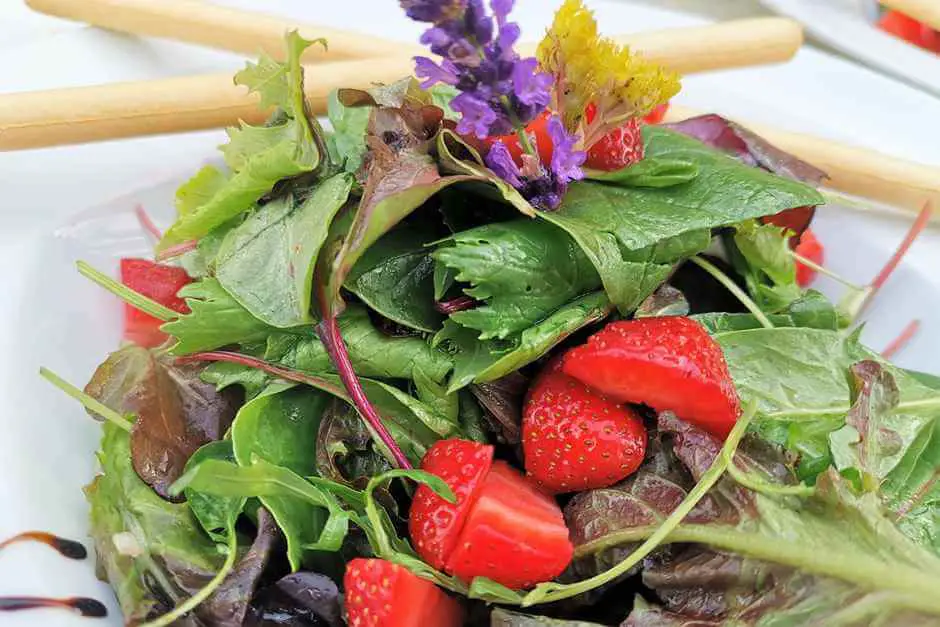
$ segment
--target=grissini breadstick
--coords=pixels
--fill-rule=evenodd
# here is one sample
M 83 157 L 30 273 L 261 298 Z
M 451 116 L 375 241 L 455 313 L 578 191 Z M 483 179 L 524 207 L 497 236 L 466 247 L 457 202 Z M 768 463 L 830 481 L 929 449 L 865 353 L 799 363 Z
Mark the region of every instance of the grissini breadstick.
M 940 167 L 925 165 L 882 154 L 872 150 L 844 144 L 813 136 L 785 131 L 764 125 L 740 121 L 745 126 L 780 148 L 826 171 L 830 178 L 825 184 L 829 187 L 849 194 L 870 199 L 913 212 L 919 212 L 927 201 L 932 201 L 934 206 L 940 206 Z M 677 121 L 698 115 L 700 112 L 678 106 L 672 106 L 665 121 Z
M 117 31 L 145 36 L 164 38 L 256 56 L 260 51 L 282 60 L 284 52 L 284 32 L 297 28 L 306 39 L 325 38 L 329 41 L 329 52 L 318 46 L 309 47 L 304 56 L 304 62 L 332 61 L 367 58 L 406 53 L 421 54 L 422 48 L 414 44 L 393 42 L 380 38 L 314 24 L 306 24 L 275 16 L 223 7 L 196 0 L 26 0 L 27 4 L 36 11 Z
M 230 73 L 4 95 L 0 97 L 0 150 L 11 150 L 94 141 L 151 134 L 196 130 L 236 124 L 239 119 L 257 120 L 264 115 L 245 89 L 234 85 Z M 791 21 L 774 19 L 761 21 L 761 38 L 734 37 L 732 33 L 749 30 L 753 21 L 735 27 L 735 23 L 671 30 L 619 38 L 632 43 L 649 58 L 659 61 L 682 73 L 711 70 L 731 64 L 740 65 L 786 61 L 796 53 L 802 40 L 800 27 Z M 408 52 L 374 59 L 343 61 L 307 66 L 307 92 L 315 111 L 323 112 L 326 97 L 331 90 L 340 87 L 368 87 L 377 82 L 389 82 L 412 73 L 413 63 Z

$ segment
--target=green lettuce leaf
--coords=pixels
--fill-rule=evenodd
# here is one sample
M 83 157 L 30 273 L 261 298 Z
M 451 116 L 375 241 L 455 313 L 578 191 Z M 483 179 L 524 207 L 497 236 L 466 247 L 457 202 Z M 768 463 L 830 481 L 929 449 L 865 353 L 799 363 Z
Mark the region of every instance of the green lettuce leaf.
M 100 571 L 113 588 L 127 622 L 141 622 L 156 614 L 161 614 L 171 609 L 173 604 L 186 596 L 183 578 L 193 573 L 210 574 L 218 570 L 223 560 L 213 541 L 203 532 L 188 506 L 165 501 L 139 479 L 131 464 L 129 433 L 110 423 L 102 425 L 101 447 L 97 457 L 102 470 L 84 490 L 90 506 L 91 535 L 94 541 Z
M 258 319 L 274 327 L 287 328 L 312 322 L 311 297 L 314 267 L 320 249 L 327 237 L 329 226 L 336 214 L 346 202 L 352 186 L 352 177 L 347 174 L 338 174 L 318 184 L 306 199 L 297 199 L 292 194 L 275 200 L 260 208 L 227 234 L 218 252 L 216 260 L 216 277 L 224 289 Z
M 749 292 L 761 309 L 772 312 L 779 311 L 801 296 L 802 290 L 796 281 L 796 264 L 790 252 L 788 231 L 772 224 L 761 224 L 756 221 L 746 221 L 736 226 L 733 241 L 743 261 L 740 270 L 745 279 Z
M 486 304 L 469 310 L 451 314 L 450 319 L 463 326 L 480 331 L 479 338 L 483 340 L 506 337 L 535 325 L 561 306 L 577 297 L 601 288 L 601 282 L 596 270 L 577 245 L 564 231 L 544 222 L 531 220 L 517 220 L 510 222 L 491 224 L 458 233 L 444 242 L 433 254 L 435 261 L 455 271 L 456 280 L 471 284 L 464 293 Z
M 257 93 L 263 108 L 277 107 L 280 114 L 266 127 L 243 126 L 229 130 L 230 143 L 221 150 L 232 173 L 227 176 L 211 166 L 204 168 L 177 193 L 179 218 L 164 235 L 158 247 L 163 248 L 191 239 L 199 239 L 217 227 L 250 209 L 281 180 L 314 171 L 320 164 L 321 154 L 320 141 L 308 116 L 303 89 L 303 69 L 299 56 L 312 44 L 293 31 L 287 35 L 288 61 L 280 64 L 264 54 L 257 64 L 251 63 L 236 75 L 235 82 Z

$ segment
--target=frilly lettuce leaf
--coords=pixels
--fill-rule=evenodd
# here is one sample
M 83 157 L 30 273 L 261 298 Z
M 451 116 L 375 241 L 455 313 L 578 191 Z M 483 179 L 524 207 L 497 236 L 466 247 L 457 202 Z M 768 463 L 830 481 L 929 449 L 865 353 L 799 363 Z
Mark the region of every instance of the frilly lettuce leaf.
M 304 50 L 315 42 L 306 40 L 294 31 L 287 35 L 288 59 L 286 63 L 279 63 L 264 55 L 257 64 L 251 63 L 236 75 L 236 83 L 248 87 L 251 92 L 258 93 L 262 107 L 277 107 L 279 112 L 270 125 L 263 127 L 243 126 L 229 130 L 230 143 L 221 150 L 232 173 L 227 175 L 212 166 L 204 168 L 178 191 L 177 200 L 179 219 L 165 234 L 158 247 L 164 248 L 192 239 L 198 239 L 216 227 L 248 210 L 280 180 L 315 170 L 321 162 L 321 151 L 313 124 L 308 117 L 303 88 L 303 70 L 299 59 Z

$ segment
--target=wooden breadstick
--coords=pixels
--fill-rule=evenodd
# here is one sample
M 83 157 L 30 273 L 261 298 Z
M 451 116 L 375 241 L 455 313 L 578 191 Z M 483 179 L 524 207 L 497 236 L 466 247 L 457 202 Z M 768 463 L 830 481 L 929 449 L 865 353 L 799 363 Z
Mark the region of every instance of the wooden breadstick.
M 249 98 L 245 89 L 233 85 L 230 73 L 4 95 L 0 97 L 0 150 L 13 150 L 153 134 L 213 128 L 264 118 L 253 98 Z M 673 30 L 622 38 L 651 59 L 664 61 L 681 73 L 716 69 L 720 63 L 741 65 L 786 60 L 796 52 L 802 40 L 799 26 L 787 19 L 760 20 L 761 40 L 733 36 L 734 32 L 752 28 L 752 19 L 740 27 L 726 24 Z M 376 59 L 326 63 L 307 67 L 306 86 L 315 112 L 323 114 L 327 93 L 337 87 L 368 87 L 377 82 L 390 82 L 412 73 L 413 63 L 408 55 L 400 53 Z
M 307 24 L 268 15 L 223 7 L 195 0 L 25 0 L 31 8 L 42 13 L 83 22 L 113 30 L 145 36 L 171 39 L 256 56 L 262 51 L 281 60 L 284 53 L 284 33 L 297 28 L 305 38 L 328 38 L 329 52 L 318 45 L 307 49 L 304 60 L 308 62 L 369 58 L 405 52 L 420 53 L 420 46 L 392 42 L 384 39 L 313 24 Z
M 937 30 L 940 30 L 940 2 L 937 0 L 880 0 L 880 4 L 888 8 L 899 11 Z
M 935 206 L 940 206 L 940 167 L 921 164 L 882 154 L 872 150 L 840 143 L 808 135 L 790 132 L 763 125 L 740 121 L 745 126 L 780 148 L 827 172 L 829 176 L 826 186 L 849 194 L 874 200 L 899 208 L 919 212 L 927 201 L 932 201 Z M 678 121 L 700 114 L 692 110 L 678 106 L 672 106 L 667 116 L 667 121 Z

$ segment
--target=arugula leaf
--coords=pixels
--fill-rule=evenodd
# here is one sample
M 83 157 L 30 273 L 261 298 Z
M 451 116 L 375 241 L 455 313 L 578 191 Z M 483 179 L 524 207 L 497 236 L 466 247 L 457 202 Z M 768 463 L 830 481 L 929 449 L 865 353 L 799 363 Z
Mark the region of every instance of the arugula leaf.
M 364 377 L 403 379 L 414 379 L 414 369 L 419 368 L 428 376 L 437 381 L 442 380 L 452 367 L 451 360 L 447 354 L 430 346 L 422 337 L 393 337 L 384 334 L 373 325 L 366 310 L 360 306 L 349 306 L 338 319 L 341 332 L 348 349 L 351 361 L 357 373 Z M 275 334 L 269 337 L 265 358 L 295 369 L 311 373 L 336 372 L 325 347 L 309 328 L 305 333 Z
M 101 448 L 97 456 L 102 472 L 84 489 L 90 508 L 91 535 L 94 541 L 99 568 L 113 588 L 126 621 L 141 622 L 156 614 L 162 614 L 182 597 L 180 577 L 192 572 L 209 573 L 217 571 L 222 561 L 214 543 L 202 531 L 187 505 L 170 503 L 159 496 L 138 477 L 131 464 L 129 434 L 109 422 L 102 426 Z
M 262 108 L 278 107 L 282 114 L 272 125 L 259 128 L 246 126 L 229 131 L 230 143 L 222 151 L 233 172 L 230 176 L 204 168 L 178 192 L 179 219 L 165 234 L 158 247 L 162 249 L 189 239 L 198 239 L 222 224 L 248 210 L 280 180 L 313 171 L 319 166 L 322 152 L 317 135 L 307 114 L 303 86 L 303 70 L 299 56 L 312 44 L 293 31 L 287 35 L 287 63 L 279 63 L 264 55 L 257 64 L 249 63 L 247 67 L 236 75 L 235 81 L 259 95 Z
M 577 297 L 602 287 L 596 270 L 577 245 L 565 232 L 545 222 L 530 220 L 517 220 L 513 222 L 490 224 L 456 234 L 433 252 L 434 260 L 455 271 L 455 279 L 472 285 L 463 292 L 486 304 L 469 310 L 451 314 L 450 319 L 465 327 L 480 331 L 479 340 L 505 337 L 533 326 L 559 307 Z
M 225 542 L 229 530 L 234 529 L 236 521 L 245 507 L 246 499 L 234 497 L 218 497 L 187 488 L 184 492 L 186 501 L 199 523 L 210 537 L 217 542 Z M 184 474 L 208 459 L 213 459 L 234 462 L 235 458 L 231 440 L 221 440 L 205 444 L 190 457 L 185 466 Z
M 437 238 L 431 232 L 408 225 L 401 225 L 382 237 L 368 248 L 349 273 L 344 286 L 380 314 L 404 326 L 421 331 L 432 332 L 440 328 L 443 317 L 434 307 L 435 295 L 434 279 L 436 267 L 425 245 Z
M 553 347 L 580 328 L 603 319 L 609 314 L 612 308 L 609 300 L 603 292 L 595 292 L 564 305 L 536 325 L 525 330 L 516 337 L 504 340 L 479 341 L 475 332 L 450 321 L 446 322 L 443 329 L 434 339 L 434 344 L 446 343 L 456 351 L 454 358 L 454 370 L 447 387 L 451 393 L 472 383 L 494 381 L 542 357 Z
M 260 459 L 302 475 L 310 475 L 316 472 L 315 446 L 320 419 L 330 397 L 306 388 L 275 383 L 259 396 L 244 405 L 238 413 L 232 428 L 232 443 L 236 460 L 240 466 L 251 466 Z M 288 558 L 294 572 L 301 567 L 305 545 L 316 544 L 326 523 L 323 510 L 300 501 L 272 496 L 250 495 L 261 496 L 261 502 L 271 513 L 284 533 L 287 543 Z
M 259 320 L 232 298 L 215 278 L 206 278 L 184 286 L 178 293 L 186 302 L 191 311 L 187 314 L 182 314 L 175 320 L 162 325 L 161 330 L 176 338 L 177 342 L 172 348 L 172 354 L 183 355 L 213 349 L 232 344 L 238 344 L 265 339 L 272 330 L 271 327 Z
M 218 252 L 216 260 L 216 278 L 231 296 L 262 322 L 278 328 L 292 327 L 311 322 L 311 296 L 314 267 L 320 248 L 326 239 L 330 223 L 349 197 L 353 178 L 347 174 L 338 174 L 320 183 L 305 200 L 300 201 L 291 195 L 272 201 L 260 208 L 227 234 Z

